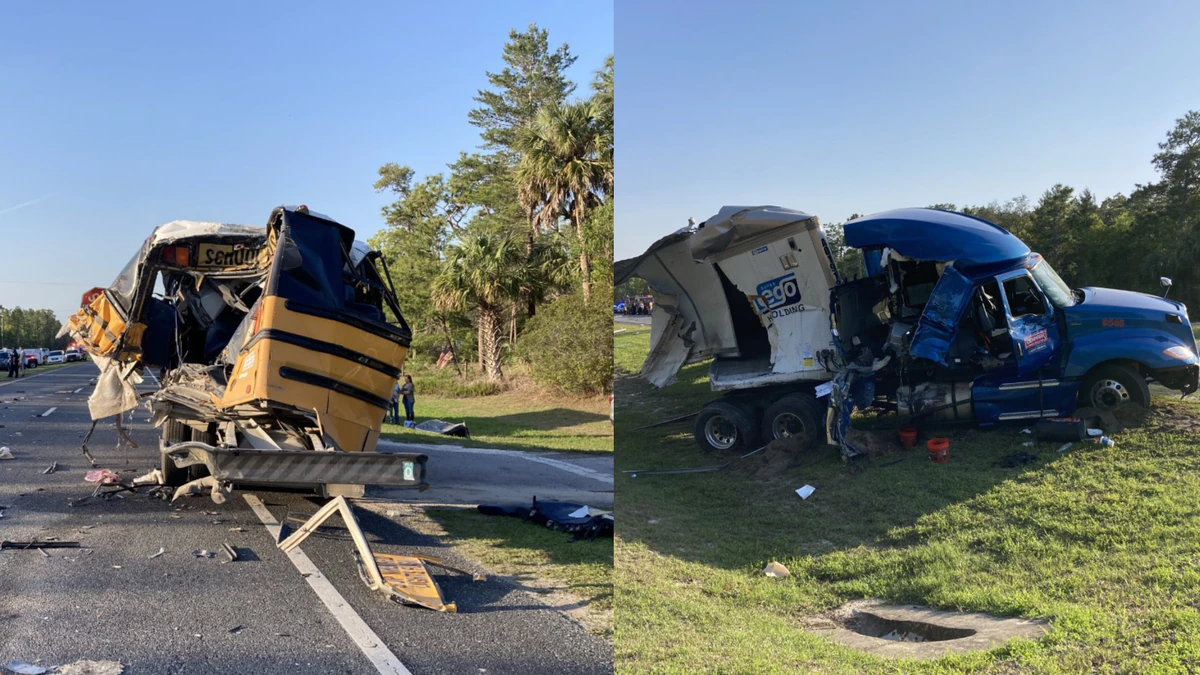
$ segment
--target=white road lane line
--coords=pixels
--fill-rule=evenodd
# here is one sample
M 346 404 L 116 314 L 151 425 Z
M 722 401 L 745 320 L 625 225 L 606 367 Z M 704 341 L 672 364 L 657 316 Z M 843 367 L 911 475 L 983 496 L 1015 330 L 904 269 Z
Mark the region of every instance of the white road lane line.
M 296 569 L 305 577 L 310 586 L 360 649 L 382 675 L 413 675 L 378 636 L 362 619 L 301 549 L 297 547 L 287 554 Z M 278 539 L 280 525 L 258 497 L 252 494 L 243 494 L 244 498 L 271 535 L 273 541 Z
M 40 415 L 40 417 L 47 417 L 57 409 L 57 407 L 52 407 Z
M 380 440 L 376 445 L 393 447 L 395 451 L 410 452 L 414 449 L 433 453 L 442 452 L 469 454 L 501 456 L 520 459 L 543 464 L 571 473 L 605 483 L 613 484 L 614 480 L 612 475 L 590 469 L 565 461 L 543 456 L 530 452 L 505 450 L 485 448 L 469 448 L 461 446 L 450 445 L 415 444 Z

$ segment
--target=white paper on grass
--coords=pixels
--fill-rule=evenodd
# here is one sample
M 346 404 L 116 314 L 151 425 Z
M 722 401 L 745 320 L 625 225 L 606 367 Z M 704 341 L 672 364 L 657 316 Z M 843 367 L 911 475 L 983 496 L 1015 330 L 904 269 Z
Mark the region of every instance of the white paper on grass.
M 577 518 L 606 515 L 611 512 L 598 509 L 588 506 L 584 506 L 571 513 L 568 517 Z
M 796 490 L 796 492 L 802 499 L 806 499 L 815 492 L 815 487 L 807 484 L 802 487 Z

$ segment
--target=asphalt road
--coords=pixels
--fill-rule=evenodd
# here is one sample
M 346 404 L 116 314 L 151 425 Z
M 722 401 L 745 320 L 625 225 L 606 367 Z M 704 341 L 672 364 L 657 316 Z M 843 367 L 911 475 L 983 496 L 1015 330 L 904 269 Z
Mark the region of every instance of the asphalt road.
M 614 321 L 618 323 L 622 323 L 640 325 L 651 325 L 651 316 L 647 315 L 628 315 L 614 314 Z
M 0 666 L 16 658 L 53 667 L 83 658 L 120 660 L 129 674 L 220 673 L 380 673 L 273 540 L 243 496 L 250 493 L 262 500 L 275 518 L 316 511 L 320 503 L 301 494 L 238 491 L 224 506 L 200 496 L 173 505 L 142 494 L 69 506 L 68 501 L 91 493 L 92 486 L 82 479 L 89 467 L 78 446 L 90 423 L 85 403 L 96 368 L 87 363 L 11 382 L 0 375 L 0 442 L 15 458 L 0 461 L 0 540 L 50 539 L 81 541 L 82 549 L 0 551 Z M 529 674 L 612 673 L 612 647 L 523 592 L 496 581 L 472 582 L 466 577 L 439 572 L 434 575 L 447 598 L 457 603 L 457 615 L 399 606 L 368 590 L 357 576 L 350 541 L 314 535 L 300 547 L 392 654 L 412 673 Z M 462 502 L 464 497 L 438 483 L 439 470 L 450 483 L 486 496 L 499 477 L 522 480 L 512 497 L 529 487 L 549 496 L 554 492 L 611 498 L 611 484 L 587 475 L 606 458 L 578 458 L 582 474 L 564 470 L 553 462 L 573 463 L 573 457 L 547 454 L 552 463 L 499 454 L 430 450 L 429 481 L 437 487 L 424 494 L 383 495 Z M 102 466 L 134 477 L 156 466 L 157 434 L 139 409 L 132 434 L 140 448 L 116 446 L 116 428 L 108 421 L 99 425 L 90 446 Z M 358 519 L 377 553 L 429 553 L 474 570 L 477 566 L 452 554 L 436 540 L 369 510 L 357 509 Z M 194 550 L 218 551 L 226 541 L 239 551 L 238 562 L 194 557 Z M 59 468 L 53 475 L 41 473 L 55 460 Z

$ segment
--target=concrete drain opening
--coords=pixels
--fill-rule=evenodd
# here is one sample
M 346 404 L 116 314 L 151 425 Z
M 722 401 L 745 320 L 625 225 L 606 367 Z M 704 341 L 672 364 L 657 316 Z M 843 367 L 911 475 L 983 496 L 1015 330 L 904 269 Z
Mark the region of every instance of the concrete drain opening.
M 900 642 L 935 642 L 965 638 L 976 634 L 976 630 L 968 628 L 958 628 L 916 621 L 907 621 L 887 619 L 868 612 L 860 612 L 846 622 L 846 628 L 865 636 Z
M 1038 639 L 1050 629 L 1044 620 L 994 617 L 986 614 L 945 611 L 916 606 L 891 606 L 876 600 L 863 600 L 848 603 L 826 614 L 806 622 L 809 629 L 851 647 L 889 658 L 934 659 L 947 654 L 989 650 L 1015 639 Z

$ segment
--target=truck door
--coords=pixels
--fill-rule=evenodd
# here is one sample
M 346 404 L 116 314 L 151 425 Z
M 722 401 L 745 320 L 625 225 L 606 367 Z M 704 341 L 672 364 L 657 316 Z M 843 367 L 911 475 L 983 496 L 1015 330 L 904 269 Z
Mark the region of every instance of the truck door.
M 948 365 L 947 356 L 959 324 L 969 304 L 974 288 L 973 282 L 952 267 L 947 267 L 943 272 L 928 299 L 919 320 L 910 348 L 910 353 L 914 356 L 931 360 L 944 366 Z
M 996 277 L 1001 287 L 1014 354 L 1017 361 L 1017 372 L 1019 376 L 1036 371 L 1052 361 L 1059 353 L 1061 342 L 1054 316 L 1054 310 L 1027 270 L 1021 269 Z

